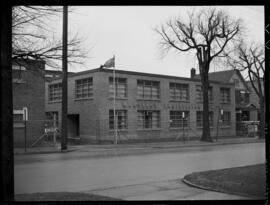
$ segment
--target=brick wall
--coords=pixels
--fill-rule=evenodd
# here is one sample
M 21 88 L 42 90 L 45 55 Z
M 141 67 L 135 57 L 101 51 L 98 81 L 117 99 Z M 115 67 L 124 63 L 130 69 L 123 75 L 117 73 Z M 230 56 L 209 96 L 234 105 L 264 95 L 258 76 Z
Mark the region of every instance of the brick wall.
M 27 107 L 28 111 L 27 132 L 27 145 L 29 145 L 36 139 L 43 134 L 44 130 L 44 124 L 43 120 L 45 119 L 45 115 L 44 86 L 44 76 L 45 63 L 42 61 L 32 61 L 21 61 L 18 63 L 26 68 L 26 69 L 23 73 L 21 82 L 14 80 L 15 75 L 13 75 L 13 110 L 22 110 L 23 107 Z M 24 144 L 24 128 L 14 128 L 14 142 L 15 146 Z M 13 73 L 15 72 L 13 69 Z

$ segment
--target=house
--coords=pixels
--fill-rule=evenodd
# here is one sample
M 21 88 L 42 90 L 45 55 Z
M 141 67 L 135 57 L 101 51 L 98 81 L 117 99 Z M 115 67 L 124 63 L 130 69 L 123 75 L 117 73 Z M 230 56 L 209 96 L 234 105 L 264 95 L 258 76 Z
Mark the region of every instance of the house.
M 216 72 L 210 72 L 209 75 L 209 80 L 218 81 L 228 83 L 233 83 L 235 86 L 235 104 L 236 120 L 237 122 L 246 121 L 256 121 L 257 117 L 254 116 L 254 112 L 257 112 L 258 108 L 257 103 L 254 103 L 254 101 L 250 101 L 250 95 L 252 91 L 250 87 L 246 81 L 244 79 L 239 70 L 233 69 L 235 70 L 228 70 Z M 195 78 L 200 79 L 200 75 L 195 75 Z
M 44 133 L 45 109 L 45 92 L 44 88 L 45 84 L 44 75 L 45 63 L 44 61 L 30 60 L 17 60 L 12 62 L 13 100 L 14 136 L 14 146 L 20 146 L 24 145 L 26 139 L 27 145 L 30 145 L 33 141 L 39 137 Z
M 113 69 L 108 69 L 98 68 L 72 74 L 68 76 L 68 138 L 80 138 L 82 143 L 108 142 L 112 142 L 116 140 L 115 135 L 120 142 L 141 141 L 184 140 L 194 138 L 200 138 L 202 131 L 202 96 L 201 83 L 199 79 L 179 77 L 122 70 L 116 70 L 116 81 L 115 104 L 114 101 L 114 86 Z M 216 136 L 218 128 L 218 135 L 224 137 L 231 136 L 235 136 L 235 88 L 234 83 L 218 81 L 210 81 L 209 100 L 211 136 Z M 61 78 L 45 83 L 45 107 L 46 113 L 59 116 L 61 115 L 61 105 L 62 89 Z M 219 123 L 221 107 L 224 111 L 222 123 Z M 59 119 L 59 124 L 61 127 L 61 119 Z

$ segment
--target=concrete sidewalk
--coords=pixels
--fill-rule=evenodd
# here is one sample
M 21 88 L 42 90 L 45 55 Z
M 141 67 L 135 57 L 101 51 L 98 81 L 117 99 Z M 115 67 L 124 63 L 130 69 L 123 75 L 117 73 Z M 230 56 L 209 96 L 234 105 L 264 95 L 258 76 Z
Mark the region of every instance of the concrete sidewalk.
M 124 186 L 108 188 L 107 189 L 95 190 L 84 191 L 84 193 L 98 194 L 99 195 L 118 198 L 124 200 L 238 200 L 242 199 L 247 200 L 251 198 L 241 196 L 211 191 L 191 187 L 185 184 L 179 179 L 174 180 L 168 180 L 138 184 Z
M 190 141 L 175 141 L 163 142 L 141 143 L 119 144 L 83 145 L 69 145 L 67 152 L 87 152 L 94 156 L 100 156 L 132 154 L 136 154 L 152 153 L 156 152 L 172 150 L 183 147 L 213 146 L 220 145 L 238 144 L 251 143 L 264 143 L 265 141 L 264 139 L 252 138 L 228 138 L 226 139 L 219 139 L 218 141 L 208 142 L 202 142 L 198 140 Z M 14 155 L 21 154 L 38 154 L 57 153 L 61 153 L 61 145 L 57 144 L 56 146 L 51 146 L 37 147 L 27 148 L 26 153 L 24 148 L 14 148 Z

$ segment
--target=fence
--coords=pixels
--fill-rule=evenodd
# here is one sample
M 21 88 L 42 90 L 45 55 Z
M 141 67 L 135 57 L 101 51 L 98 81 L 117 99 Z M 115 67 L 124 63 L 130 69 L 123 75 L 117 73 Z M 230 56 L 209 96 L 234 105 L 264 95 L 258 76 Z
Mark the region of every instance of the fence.
M 60 138 L 59 128 L 57 127 L 58 123 L 51 120 L 15 120 L 13 121 L 14 145 L 16 147 L 24 147 L 25 149 L 36 146 L 54 146 Z
M 117 128 L 115 132 L 113 121 L 107 120 L 92 120 L 78 124 L 72 124 L 72 119 L 68 125 L 68 141 L 71 142 L 71 139 L 79 139 L 79 143 L 83 144 L 86 143 L 119 143 L 140 142 L 163 141 L 178 141 L 187 142 L 194 139 L 200 139 L 202 131 L 203 131 L 201 122 L 175 120 L 171 121 L 137 120 L 133 121 L 121 119 L 117 120 Z M 34 120 L 20 121 L 14 121 L 14 145 L 27 148 L 46 145 L 47 146 L 54 146 L 60 142 L 60 130 L 57 121 L 51 120 Z M 247 137 L 253 137 L 258 135 L 258 122 L 240 122 L 225 124 L 222 121 L 210 123 L 210 133 L 213 140 L 217 140 L 220 138 L 236 136 Z

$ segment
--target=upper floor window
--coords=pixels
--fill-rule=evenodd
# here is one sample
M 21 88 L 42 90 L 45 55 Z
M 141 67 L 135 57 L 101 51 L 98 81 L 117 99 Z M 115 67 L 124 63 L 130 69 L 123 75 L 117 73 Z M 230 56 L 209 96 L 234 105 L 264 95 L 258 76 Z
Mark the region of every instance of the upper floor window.
M 118 98 L 123 98 L 127 97 L 127 79 L 123 78 L 115 78 L 115 96 Z M 110 77 L 109 80 L 109 91 L 110 97 L 114 97 L 114 81 L 113 77 Z
M 170 127 L 173 128 L 177 128 L 188 127 L 189 119 L 189 111 L 170 111 Z
M 15 83 L 24 83 L 26 82 L 24 78 L 25 78 L 26 68 L 24 66 L 18 65 L 13 64 L 12 67 L 12 81 Z
M 196 100 L 199 101 L 203 101 L 203 93 L 202 86 L 200 85 L 196 85 Z M 212 86 L 209 86 L 208 93 L 208 99 L 209 101 L 213 101 L 213 91 Z
M 230 88 L 220 88 L 220 102 L 223 103 L 230 103 Z
M 170 98 L 173 100 L 188 100 L 189 98 L 189 88 L 188 84 L 171 83 L 169 84 L 170 92 Z
M 146 110 L 139 110 L 138 113 L 138 124 L 137 124 L 139 129 L 144 129 L 159 128 L 160 126 L 160 111 Z
M 160 97 L 160 89 L 159 82 L 155 81 L 139 80 L 137 82 L 137 94 L 139 98 L 148 99 L 159 99 Z
M 57 101 L 61 101 L 62 99 L 62 83 L 57 83 L 55 84 L 50 84 L 49 86 L 49 90 L 48 94 L 49 100 L 50 102 Z
M 88 98 L 93 96 L 93 81 L 91 77 L 90 78 L 86 78 L 77 80 L 75 82 L 75 98 Z

